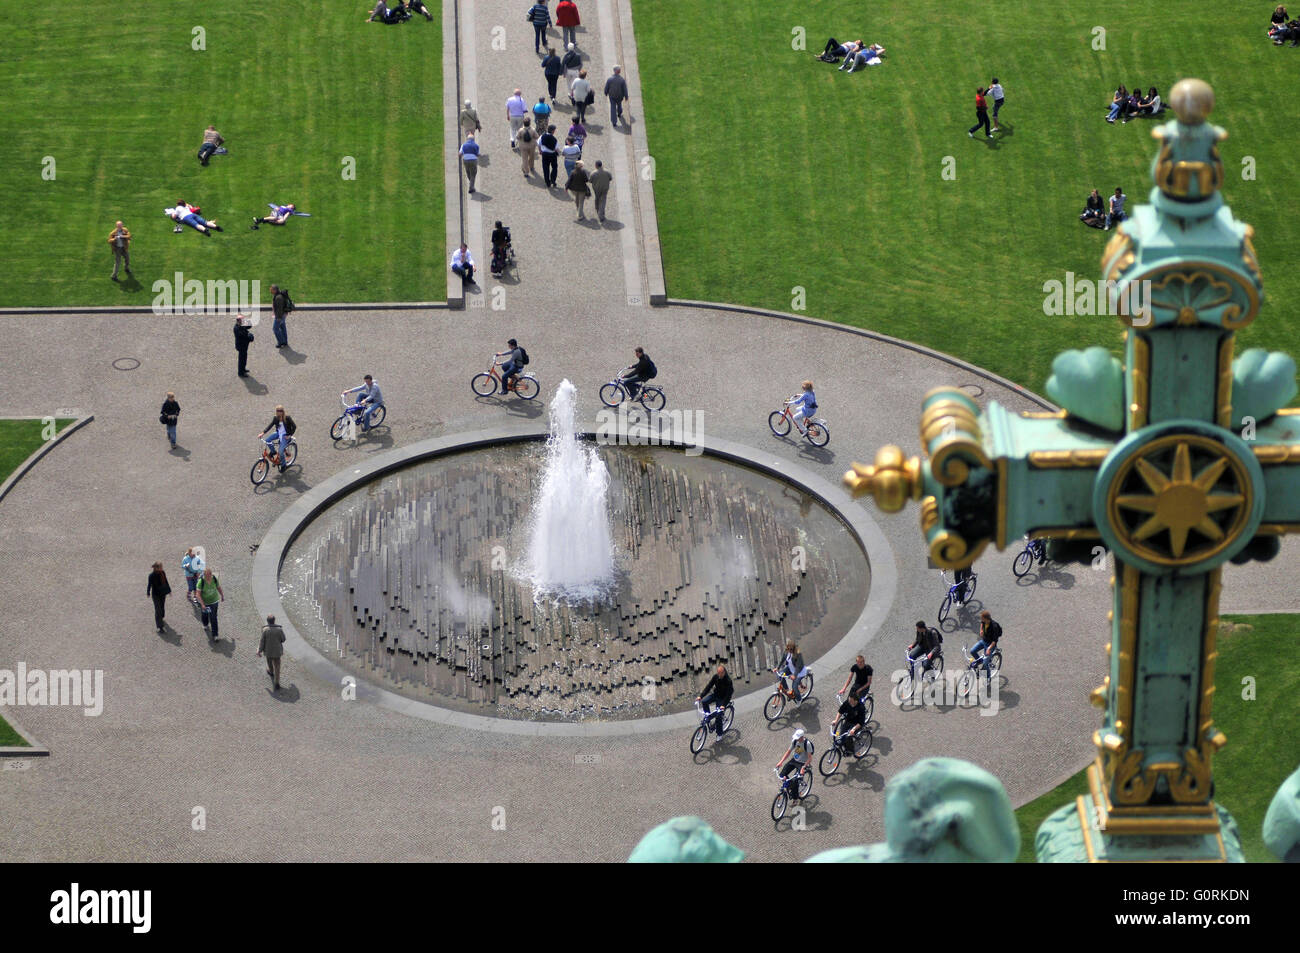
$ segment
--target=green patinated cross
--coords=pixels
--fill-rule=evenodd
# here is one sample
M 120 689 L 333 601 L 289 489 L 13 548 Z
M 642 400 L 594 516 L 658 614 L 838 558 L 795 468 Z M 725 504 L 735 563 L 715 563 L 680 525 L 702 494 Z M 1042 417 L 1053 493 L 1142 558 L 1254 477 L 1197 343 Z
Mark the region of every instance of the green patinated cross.
M 1054 550 L 1086 559 L 1105 550 L 1114 558 L 1109 674 L 1092 699 L 1106 714 L 1094 738 L 1099 754 L 1089 770 L 1090 793 L 1045 821 L 1037 843 L 1039 860 L 1240 860 L 1241 852 L 1231 817 L 1213 802 L 1211 755 L 1226 742 L 1212 720 L 1221 564 L 1271 558 L 1285 532 L 1300 532 L 1300 414 L 1285 407 L 1297 394 L 1295 362 L 1286 354 L 1248 351 L 1234 359 L 1234 335 L 1258 314 L 1263 288 L 1249 226 L 1235 220 L 1219 193 L 1224 173 L 1217 146 L 1227 133 L 1207 122 L 1214 93 L 1200 80 L 1183 80 L 1170 94 L 1177 118 L 1152 131 L 1160 143 L 1150 200 L 1121 225 L 1103 253 L 1103 275 L 1111 286 L 1126 333 L 1122 364 L 1101 347 L 1058 355 L 1046 391 L 1064 410 L 1054 414 L 1014 414 L 994 402 L 984 410 L 957 388 L 939 388 L 925 396 L 920 436 L 926 459 L 905 460 L 899 447 L 882 447 L 873 466 L 856 465 L 844 478 L 856 496 L 872 494 L 883 510 L 898 511 L 909 498 L 921 502 L 921 522 L 933 562 L 946 567 L 969 566 L 990 542 L 1000 550 L 1023 535 L 1051 539 Z M 1141 311 L 1124 306 L 1131 301 L 1148 302 Z

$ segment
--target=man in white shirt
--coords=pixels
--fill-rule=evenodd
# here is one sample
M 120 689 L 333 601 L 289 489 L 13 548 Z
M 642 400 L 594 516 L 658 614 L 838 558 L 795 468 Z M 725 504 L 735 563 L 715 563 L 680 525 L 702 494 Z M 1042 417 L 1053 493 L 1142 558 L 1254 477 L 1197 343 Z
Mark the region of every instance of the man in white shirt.
M 993 77 L 991 84 L 987 92 L 991 96 L 993 101 L 992 122 L 992 127 L 991 131 L 996 132 L 1000 131 L 998 123 L 998 114 L 1006 96 L 1003 88 L 1000 84 L 997 77 Z
M 1126 217 L 1124 206 L 1127 197 L 1120 188 L 1116 188 L 1114 195 L 1110 197 L 1109 204 L 1109 211 L 1106 218 L 1105 230 L 1109 230 L 1112 225 L 1123 221 Z
M 516 138 L 525 116 L 529 115 L 529 107 L 522 95 L 521 89 L 516 88 L 512 97 L 507 100 L 507 116 L 510 126 L 510 139 L 511 149 L 516 148 Z
M 451 261 L 451 270 L 461 276 L 466 285 L 473 284 L 473 276 L 475 265 L 466 243 L 462 243 L 459 248 L 453 255 Z

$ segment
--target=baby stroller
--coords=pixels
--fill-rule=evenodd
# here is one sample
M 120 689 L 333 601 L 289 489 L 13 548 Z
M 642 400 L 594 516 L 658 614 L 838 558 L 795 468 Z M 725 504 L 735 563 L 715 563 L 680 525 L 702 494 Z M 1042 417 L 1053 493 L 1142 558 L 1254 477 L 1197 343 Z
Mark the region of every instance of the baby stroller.
M 492 235 L 492 251 L 490 267 L 490 272 L 493 277 L 502 277 L 508 264 L 514 264 L 516 259 L 512 244 L 510 230 L 498 221 Z

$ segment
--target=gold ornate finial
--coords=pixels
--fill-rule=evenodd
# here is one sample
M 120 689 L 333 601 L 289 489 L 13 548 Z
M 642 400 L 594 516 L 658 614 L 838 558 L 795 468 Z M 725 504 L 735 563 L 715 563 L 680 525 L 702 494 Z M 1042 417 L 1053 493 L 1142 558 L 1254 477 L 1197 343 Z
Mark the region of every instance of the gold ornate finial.
M 1215 102 L 1214 90 L 1203 80 L 1192 78 L 1179 80 L 1171 90 L 1169 101 L 1179 121 L 1185 125 L 1193 126 L 1203 124 L 1213 109 Z
M 905 460 L 901 448 L 890 445 L 881 448 L 877 453 L 874 465 L 852 464 L 852 470 L 845 474 L 844 482 L 855 499 L 868 494 L 873 496 L 878 507 L 884 512 L 899 512 L 909 499 L 920 499 L 922 487 L 919 457 L 914 457 Z

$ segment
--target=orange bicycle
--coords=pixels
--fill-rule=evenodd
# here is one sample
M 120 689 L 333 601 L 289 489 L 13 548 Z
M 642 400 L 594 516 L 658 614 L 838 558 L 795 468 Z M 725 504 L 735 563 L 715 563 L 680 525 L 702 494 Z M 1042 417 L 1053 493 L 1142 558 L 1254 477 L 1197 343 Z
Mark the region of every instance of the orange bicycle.
M 474 394 L 481 397 L 489 397 L 499 392 L 503 395 L 514 393 L 522 399 L 531 400 L 536 398 L 540 388 L 535 376 L 528 372 L 517 372 L 508 388 L 504 385 L 499 369 L 501 362 L 494 360 L 490 365 L 487 371 L 474 376 L 471 381 L 471 388 Z

